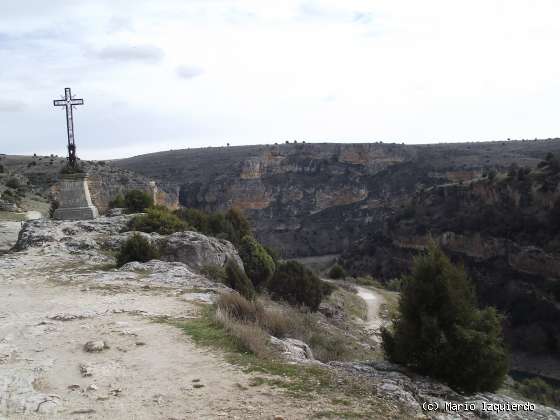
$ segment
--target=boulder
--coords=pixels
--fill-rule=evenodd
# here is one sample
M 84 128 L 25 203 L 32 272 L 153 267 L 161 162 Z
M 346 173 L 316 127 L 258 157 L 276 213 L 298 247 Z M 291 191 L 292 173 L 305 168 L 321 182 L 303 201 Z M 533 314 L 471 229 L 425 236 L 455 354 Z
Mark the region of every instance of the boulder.
M 281 351 L 284 358 L 290 361 L 301 363 L 312 362 L 316 362 L 313 356 L 311 348 L 305 343 L 299 340 L 291 338 L 279 339 L 275 337 L 271 336 L 270 339 L 271 343 Z
M 161 241 L 161 259 L 167 261 L 175 261 L 184 263 L 195 270 L 199 270 L 208 265 L 225 266 L 227 259 L 233 259 L 243 269 L 243 264 L 234 246 L 228 241 L 206 236 L 196 232 L 187 231 L 171 234 Z
M 84 350 L 87 352 L 100 352 L 110 347 L 103 341 L 101 340 L 98 340 L 94 341 L 90 341 L 84 344 Z

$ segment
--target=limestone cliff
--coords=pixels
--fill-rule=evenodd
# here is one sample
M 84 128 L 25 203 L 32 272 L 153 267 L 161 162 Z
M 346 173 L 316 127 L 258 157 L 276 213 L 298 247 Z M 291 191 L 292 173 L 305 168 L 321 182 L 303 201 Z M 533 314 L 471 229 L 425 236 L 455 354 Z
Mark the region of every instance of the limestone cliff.
M 365 230 L 375 227 L 381 228 L 384 219 L 397 210 L 417 190 L 446 183 L 463 182 L 479 177 L 486 168 L 506 168 L 512 163 L 535 167 L 548 151 L 560 151 L 560 140 L 538 141 L 498 142 L 412 146 L 379 143 L 361 144 L 306 143 L 179 150 L 149 154 L 112 162 L 116 166 L 137 172 L 156 180 L 160 184 L 179 191 L 179 203 L 184 206 L 200 208 L 209 211 L 224 211 L 231 207 L 243 209 L 251 221 L 260 240 L 275 248 L 287 257 L 298 257 L 341 253 L 351 244 L 363 238 Z

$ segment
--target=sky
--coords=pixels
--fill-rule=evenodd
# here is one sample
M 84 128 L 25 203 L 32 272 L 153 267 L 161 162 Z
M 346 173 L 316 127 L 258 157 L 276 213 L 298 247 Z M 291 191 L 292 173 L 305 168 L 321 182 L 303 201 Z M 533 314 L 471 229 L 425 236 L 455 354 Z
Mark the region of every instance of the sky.
M 294 140 L 312 142 L 402 142 L 406 144 L 560 137 L 560 24 L 560 0 L 192 0 L 0 0 L 0 154 L 66 154 L 66 127 L 64 110 L 53 107 L 52 99 L 59 99 L 67 86 L 86 103 L 74 111 L 77 153 L 82 159 L 111 159 L 164 150 L 212 146 L 274 143 Z

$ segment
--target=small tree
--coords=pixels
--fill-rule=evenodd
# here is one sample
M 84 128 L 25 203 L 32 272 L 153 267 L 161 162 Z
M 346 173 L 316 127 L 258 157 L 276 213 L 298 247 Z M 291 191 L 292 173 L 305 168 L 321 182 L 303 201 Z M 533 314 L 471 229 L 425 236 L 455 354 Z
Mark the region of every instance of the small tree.
M 344 268 L 338 263 L 333 266 L 329 272 L 329 278 L 334 279 L 342 279 L 346 277 L 347 275 L 346 270 L 345 272 Z
M 242 239 L 239 248 L 239 254 L 244 264 L 245 269 L 255 288 L 265 285 L 271 278 L 275 270 L 275 264 L 272 258 L 260 243 L 256 239 L 246 234 Z
M 175 214 L 199 232 L 205 234 L 210 233 L 209 226 L 209 215 L 203 211 L 197 209 L 191 208 L 182 208 L 175 211 Z
M 406 365 L 420 373 L 432 376 L 446 382 L 451 386 L 465 392 L 493 391 L 501 385 L 508 369 L 508 359 L 502 336 L 500 318 L 493 308 L 479 310 L 476 305 L 474 289 L 463 268 L 455 266 L 436 245 L 432 244 L 426 254 L 415 258 L 412 274 L 404 278 L 399 307 L 399 315 L 394 324 L 394 331 L 390 333 L 387 329 L 382 330 L 384 352 L 391 361 Z
M 274 275 L 268 284 L 268 288 L 273 298 L 276 299 L 284 300 L 293 305 L 306 305 L 311 311 L 316 311 L 320 305 L 323 294 L 323 288 L 321 280 L 311 271 L 296 261 L 289 261 L 278 266 Z
M 247 299 L 252 300 L 255 295 L 255 291 L 253 285 L 250 280 L 247 276 L 234 260 L 229 259 L 226 264 L 226 285 L 235 290 L 236 290 Z
M 13 178 L 9 178 L 6 182 L 6 186 L 13 189 L 16 189 L 21 185 L 19 180 L 15 177 L 11 177 Z
M 126 193 L 125 198 L 125 204 L 127 209 L 132 212 L 142 212 L 147 208 L 153 205 L 153 200 L 151 196 L 147 193 L 143 191 L 137 190 L 131 190 Z
M 136 232 L 122 245 L 117 255 L 117 265 L 121 266 L 131 261 L 146 262 L 159 257 L 159 250 L 146 239 Z
M 234 244 L 238 246 L 240 239 L 247 235 L 252 235 L 251 229 L 249 223 L 241 211 L 235 208 L 231 208 L 226 214 L 225 219 L 230 222 L 233 227 L 235 231 L 235 238 L 231 239 Z

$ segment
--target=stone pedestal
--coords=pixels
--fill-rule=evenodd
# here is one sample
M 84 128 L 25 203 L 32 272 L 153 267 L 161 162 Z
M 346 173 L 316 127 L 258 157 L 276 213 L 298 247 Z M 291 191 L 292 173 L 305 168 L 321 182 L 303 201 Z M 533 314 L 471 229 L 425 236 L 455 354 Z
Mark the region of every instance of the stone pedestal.
M 93 204 L 90 195 L 87 182 L 88 178 L 86 174 L 81 173 L 77 174 L 67 174 L 63 175 L 59 183 L 60 194 L 59 197 L 59 206 L 55 211 L 53 217 L 59 220 L 88 220 L 98 217 L 98 210 Z

